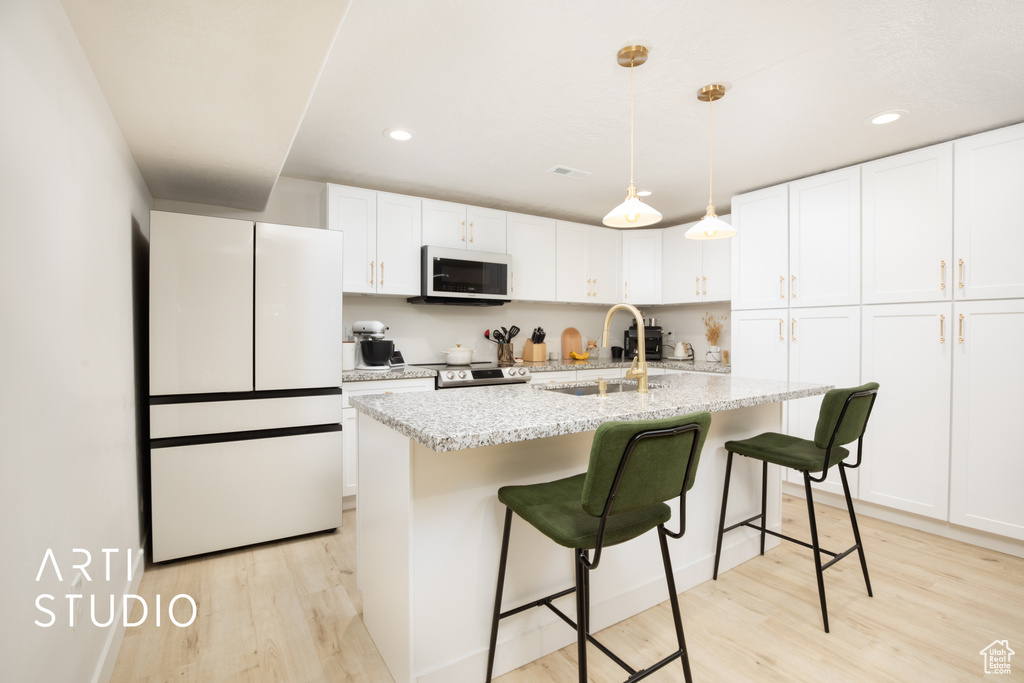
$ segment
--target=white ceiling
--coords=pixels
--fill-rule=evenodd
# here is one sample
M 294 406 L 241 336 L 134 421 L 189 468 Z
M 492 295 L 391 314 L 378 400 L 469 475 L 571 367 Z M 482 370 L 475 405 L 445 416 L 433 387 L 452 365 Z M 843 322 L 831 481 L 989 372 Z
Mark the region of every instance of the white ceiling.
M 344 2 L 249 0 L 148 0 L 62 0 L 154 197 L 261 210 L 279 173 L 598 224 L 605 213 L 623 200 L 629 180 L 629 71 L 615 64 L 618 48 L 639 42 L 650 49 L 649 63 L 635 70 L 636 185 L 654 192 L 648 201 L 665 215 L 665 226 L 702 216 L 708 195 L 708 106 L 695 98 L 702 85 L 725 82 L 730 92 L 714 106 L 715 203 L 724 214 L 731 195 L 1024 120 L 1024 9 L 1018 0 L 681 0 L 558 2 L 547 0 L 352 0 L 346 15 Z M 864 124 L 869 114 L 903 108 L 910 114 L 888 127 Z M 383 130 L 396 125 L 417 132 L 412 142 L 398 143 L 384 137 Z M 557 164 L 591 172 L 579 181 L 544 172 Z

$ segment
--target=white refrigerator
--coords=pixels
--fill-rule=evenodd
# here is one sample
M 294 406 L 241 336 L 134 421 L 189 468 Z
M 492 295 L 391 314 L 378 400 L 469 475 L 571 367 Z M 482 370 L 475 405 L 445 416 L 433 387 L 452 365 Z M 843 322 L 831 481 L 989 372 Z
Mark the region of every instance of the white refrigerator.
M 150 463 L 153 560 L 157 562 L 338 527 L 342 522 L 342 234 L 334 231 L 152 211 L 150 229 Z

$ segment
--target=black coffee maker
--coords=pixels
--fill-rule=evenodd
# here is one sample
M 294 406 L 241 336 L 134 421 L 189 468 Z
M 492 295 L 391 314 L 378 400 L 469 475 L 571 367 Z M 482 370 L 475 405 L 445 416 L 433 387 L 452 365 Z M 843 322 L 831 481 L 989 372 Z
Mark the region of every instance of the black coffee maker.
M 662 360 L 662 352 L 663 332 L 661 327 L 656 325 L 645 326 L 644 334 L 645 350 L 645 357 L 647 361 Z M 639 347 L 638 338 L 638 330 L 635 320 L 630 328 L 624 332 L 624 360 L 631 361 L 638 356 Z

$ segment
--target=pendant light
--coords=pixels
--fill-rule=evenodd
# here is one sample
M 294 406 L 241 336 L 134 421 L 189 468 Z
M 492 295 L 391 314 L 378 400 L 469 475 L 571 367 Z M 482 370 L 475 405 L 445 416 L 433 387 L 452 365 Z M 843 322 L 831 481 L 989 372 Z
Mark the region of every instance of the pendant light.
M 607 214 L 603 220 L 604 225 L 616 228 L 637 228 L 652 225 L 660 221 L 663 217 L 657 210 L 645 204 L 637 194 L 633 179 L 633 161 L 634 153 L 633 130 L 633 68 L 645 64 L 649 52 L 645 46 L 625 46 L 617 53 L 617 61 L 620 66 L 630 67 L 630 181 L 625 201 Z
M 713 178 L 712 170 L 713 164 L 713 142 L 711 108 L 713 102 L 725 96 L 725 86 L 713 84 L 703 87 L 697 95 L 698 100 L 709 103 L 709 202 L 706 215 L 683 234 L 686 238 L 699 240 L 722 239 L 732 237 L 737 234 L 737 230 L 717 216 L 712 200 Z

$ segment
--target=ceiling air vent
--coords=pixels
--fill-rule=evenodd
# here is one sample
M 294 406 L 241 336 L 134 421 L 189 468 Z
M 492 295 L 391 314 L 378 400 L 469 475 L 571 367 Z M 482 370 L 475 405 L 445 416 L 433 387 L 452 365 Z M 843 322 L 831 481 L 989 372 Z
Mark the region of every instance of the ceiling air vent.
M 557 165 L 547 170 L 548 173 L 576 179 L 584 178 L 592 173 L 588 172 L 559 165 Z

